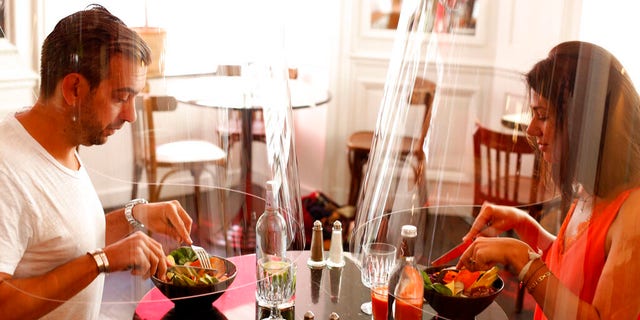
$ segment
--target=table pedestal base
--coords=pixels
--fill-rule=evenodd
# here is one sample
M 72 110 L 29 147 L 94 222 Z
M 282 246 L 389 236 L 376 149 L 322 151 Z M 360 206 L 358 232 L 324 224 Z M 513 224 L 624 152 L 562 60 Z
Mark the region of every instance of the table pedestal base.
M 237 212 L 228 225 L 225 232 L 217 232 L 209 242 L 216 247 L 221 248 L 226 248 L 227 256 L 248 254 L 255 253 L 256 243 L 256 239 L 255 230 L 257 218 L 261 215 L 264 210 L 264 201 L 258 197 L 264 191 L 262 187 L 253 184 L 251 190 L 252 194 L 246 194 L 229 201 L 237 204 L 236 206 L 230 205 L 231 208 L 237 208 Z

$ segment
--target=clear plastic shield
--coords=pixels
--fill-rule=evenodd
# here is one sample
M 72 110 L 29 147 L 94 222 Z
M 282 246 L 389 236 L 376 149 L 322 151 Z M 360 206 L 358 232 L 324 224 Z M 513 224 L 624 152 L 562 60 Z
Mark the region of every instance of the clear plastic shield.
M 602 276 L 617 267 L 596 257 L 587 248 L 607 246 L 605 239 L 594 235 L 602 222 L 608 237 L 631 240 L 614 228 L 627 198 L 632 199 L 638 184 L 637 150 L 638 96 L 628 72 L 615 56 L 602 47 L 588 42 L 567 41 L 551 44 L 548 53 L 535 58 L 520 72 L 511 72 L 507 75 L 495 70 L 480 70 L 472 64 L 459 63 L 473 51 L 462 35 L 456 34 L 457 20 L 471 4 L 478 10 L 488 10 L 484 1 L 408 1 L 403 3 L 372 143 L 357 203 L 357 217 L 349 248 L 364 272 L 371 272 L 370 257 L 365 247 L 373 243 L 383 242 L 401 247 L 400 229 L 405 224 L 417 226 L 418 236 L 413 255 L 419 267 L 427 273 L 434 272 L 433 264 L 484 272 L 495 266 L 502 268 L 501 281 L 524 281 L 531 293 L 549 276 L 558 278 L 563 289 L 570 287 L 567 300 L 586 302 L 577 292 L 586 290 L 606 300 L 606 289 L 595 289 L 608 281 Z M 464 298 L 455 301 L 458 309 L 450 308 L 425 283 L 425 312 L 447 318 L 466 317 L 460 309 L 472 308 Z M 433 100 L 417 98 L 425 78 L 435 85 Z M 414 122 L 422 118 L 411 113 L 416 102 L 427 104 L 426 126 Z M 545 296 L 535 298 L 538 304 L 554 299 L 556 288 L 547 287 Z M 449 290 L 448 294 L 470 297 L 470 288 Z M 544 311 L 569 316 L 579 312 L 575 309 Z M 400 289 L 389 287 L 389 295 L 402 300 Z M 580 254 L 569 256 L 568 246 L 578 246 Z M 443 255 L 464 241 L 468 244 L 451 254 Z M 541 269 L 534 271 L 525 266 L 529 260 Z M 625 254 L 632 254 L 629 248 L 610 249 Z M 488 292 L 504 290 L 501 283 Z M 437 30 L 438 23 L 448 24 L 444 29 Z M 596 275 L 588 274 L 587 270 L 598 270 Z M 533 255 L 510 252 L 506 248 Z M 432 281 L 445 281 L 433 275 Z M 490 303 L 496 296 L 487 294 Z M 595 307 L 599 302 L 588 300 Z
M 417 227 L 413 260 L 426 277 L 436 265 L 480 274 L 497 267 L 499 279 L 484 287 L 484 309 L 469 306 L 471 291 L 452 283 L 449 290 L 462 292 L 450 309 L 424 282 L 414 284 L 423 292 L 422 319 L 445 318 L 507 319 L 511 311 L 566 320 L 598 315 L 603 318 L 636 319 L 640 313 L 640 277 L 632 271 L 640 269 L 638 214 L 640 175 L 640 100 L 632 79 L 639 76 L 636 47 L 614 45 L 613 36 L 595 37 L 599 30 L 624 34 L 629 26 L 611 27 L 618 21 L 634 21 L 633 8 L 611 3 L 614 14 L 589 1 L 503 1 L 481 0 L 225 1 L 98 1 L 141 36 L 152 52 L 145 79 L 112 91 L 131 69 L 100 70 L 111 81 L 91 83 L 81 64 L 86 48 L 60 58 L 53 66 L 36 62 L 43 41 L 60 19 L 87 6 L 79 1 L 0 1 L 0 49 L 0 64 L 11 72 L 0 72 L 0 92 L 7 116 L 0 125 L 0 248 L 0 296 L 0 310 L 19 318 L 69 318 L 68 310 L 83 310 L 72 316 L 123 319 L 263 319 L 268 313 L 255 294 L 268 291 L 264 284 L 283 285 L 288 294 L 295 284 L 295 296 L 278 303 L 286 319 L 300 319 L 308 311 L 325 320 L 335 311 L 342 319 L 370 319 L 364 304 L 384 311 L 384 301 L 405 299 L 395 287 L 378 293 L 393 272 L 386 259 L 373 257 L 372 248 L 395 247 L 398 258 L 405 252 L 400 231 L 405 224 Z M 297 266 L 278 269 L 255 263 L 255 223 L 265 209 L 265 183 L 276 181 L 277 203 L 287 223 L 288 255 Z M 307 263 L 313 216 L 301 201 L 308 191 L 335 207 L 322 220 L 324 228 L 342 218 L 344 262 L 316 269 Z M 172 253 L 187 244 L 170 231 L 179 226 L 176 211 L 191 219 L 190 238 L 215 258 L 210 271 L 171 269 L 170 274 L 189 272 L 184 286 L 160 280 L 143 259 L 160 251 L 170 265 L 181 257 Z M 67 27 L 45 53 L 65 52 L 64 35 L 77 34 L 73 45 L 91 43 L 86 29 Z M 131 44 L 104 47 L 92 67 L 117 55 L 138 46 Z M 157 205 L 169 211 L 156 225 L 141 209 Z M 42 82 L 37 72 L 41 66 L 45 73 L 68 72 L 69 79 Z M 48 83 L 54 99 L 44 103 L 37 87 Z M 51 145 L 64 145 L 79 157 L 59 157 L 62 152 Z M 20 59 L 28 62 L 28 72 L 13 72 Z M 72 70 L 47 71 L 57 65 L 74 65 Z M 350 137 L 361 138 L 365 145 L 354 147 Z M 332 238 L 323 238 L 322 247 L 328 252 Z M 26 98 L 15 91 L 28 85 Z M 132 225 L 146 224 L 138 234 Z M 208 284 L 193 285 L 201 277 Z
M 286 13 L 281 3 L 251 2 L 252 11 L 244 14 L 240 4 L 225 5 L 210 3 L 206 7 L 228 10 L 223 22 L 216 24 L 220 29 L 200 30 L 218 39 L 228 38 L 227 28 L 234 29 L 235 35 L 226 43 L 218 43 L 212 52 L 210 43 L 194 41 L 188 44 L 193 52 L 208 50 L 217 55 L 210 61 L 203 59 L 195 73 L 172 74 L 167 65 L 180 65 L 180 61 L 170 57 L 168 46 L 178 47 L 181 40 L 174 29 L 160 28 L 165 24 L 159 20 L 143 21 L 151 24 L 134 30 L 150 47 L 152 62 L 148 67 L 144 87 L 128 83 L 126 88 L 116 89 L 140 94 L 116 105 L 123 106 L 122 112 L 114 113 L 107 141 L 94 146 L 84 142 L 78 149 L 79 158 L 91 181 L 105 213 L 122 216 L 124 206 L 132 199 L 143 198 L 154 204 L 168 203 L 179 212 L 185 211 L 191 221 L 190 237 L 194 244 L 204 248 L 215 259 L 208 283 L 203 274 L 179 284 L 177 278 L 163 279 L 165 275 L 137 271 L 137 265 L 121 266 L 109 247 L 113 245 L 111 219 L 107 217 L 107 226 L 99 234 L 86 236 L 103 236 L 100 241 L 111 261 L 108 275 L 101 274 L 91 286 L 97 288 L 92 297 L 81 295 L 68 304 L 84 305 L 89 312 L 104 310 L 100 317 L 120 319 L 136 316 L 144 318 L 182 317 L 186 314 L 227 318 L 241 318 L 230 313 L 225 315 L 211 305 L 227 290 L 236 290 L 230 300 L 249 299 L 249 312 L 255 312 L 256 265 L 255 256 L 255 223 L 265 209 L 265 183 L 274 180 L 276 203 L 286 222 L 287 249 L 293 252 L 290 257 L 294 263 L 305 246 L 303 214 L 293 120 L 293 109 L 313 108 L 330 100 L 326 88 L 319 88 L 295 75 L 295 67 L 288 63 L 284 45 Z M 168 211 L 165 218 L 166 229 L 153 227 L 157 223 L 140 218 L 141 202 L 131 208 L 133 220 L 140 219 L 146 225 L 141 230 L 151 238 L 150 242 L 160 245 L 168 264 L 184 264 L 173 252 L 188 245 L 174 234 L 162 232 L 187 221 L 179 221 Z M 24 292 L 35 300 L 48 299 L 65 301 L 62 295 L 50 297 L 28 290 Z M 153 11 L 160 5 L 148 3 L 150 11 L 138 10 L 157 18 Z M 195 20 L 186 23 L 192 27 L 191 33 L 196 36 L 199 23 Z M 168 270 L 172 276 L 190 272 L 177 268 Z M 109 51 L 115 44 L 107 44 L 103 51 L 115 55 L 120 50 Z M 189 2 L 187 13 L 196 10 L 197 2 Z M 105 8 L 115 14 L 120 10 L 105 3 Z M 96 263 L 106 263 L 101 255 L 95 254 Z M 98 121 L 98 116 L 90 120 L 80 116 L 77 121 Z M 53 312 L 54 317 L 66 318 L 71 316 Z M 120 236 L 127 241 L 133 236 L 125 233 Z M 115 90 L 110 96 L 116 106 Z M 79 21 L 76 29 L 87 28 Z M 60 19 L 74 12 L 66 10 Z M 79 253 L 79 257 L 86 257 L 85 253 L 91 248 Z M 99 297 L 105 282 L 104 298 Z M 140 25 L 128 18 L 127 24 Z M 136 2 L 133 10 L 141 9 Z M 116 74 L 102 70 L 101 74 Z M 15 278 L 23 277 L 21 270 Z

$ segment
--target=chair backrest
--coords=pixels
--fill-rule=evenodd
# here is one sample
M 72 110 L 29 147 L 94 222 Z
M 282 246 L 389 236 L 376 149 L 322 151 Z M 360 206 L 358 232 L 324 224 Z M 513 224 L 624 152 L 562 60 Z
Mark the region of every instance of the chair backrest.
M 524 135 L 518 134 L 509 134 L 495 131 L 479 126 L 473 136 L 475 180 L 474 193 L 474 204 L 479 205 L 486 201 L 497 204 L 515 206 L 532 204 L 541 200 L 540 191 L 544 188 L 540 187 L 540 159 L 535 150 Z M 524 168 L 523 164 L 531 165 Z
M 423 147 L 430 125 L 432 110 L 436 87 L 435 82 L 419 77 L 415 81 L 410 103 L 414 107 L 418 106 L 424 108 L 420 133 L 420 135 L 416 143 L 412 146 L 413 150 L 413 154 L 416 158 L 416 164 L 413 169 L 416 180 L 416 185 L 421 185 L 423 181 L 422 177 L 424 169 L 426 156 Z
M 175 97 L 169 96 L 160 96 L 138 95 L 135 100 L 135 105 L 137 120 L 132 123 L 132 139 L 134 159 L 134 163 L 144 166 L 150 165 L 154 166 L 156 162 L 156 131 L 154 123 L 153 112 L 175 111 L 177 107 L 177 101 Z
M 216 75 L 221 76 L 240 76 L 241 74 L 242 67 L 239 65 L 217 65 Z
M 424 78 L 418 77 L 415 81 L 410 102 L 411 106 L 416 106 L 423 107 L 424 109 L 420 134 L 418 141 L 419 143 L 416 147 L 418 152 L 421 156 L 420 160 L 424 160 L 424 153 L 422 147 L 429 129 L 433 103 L 436 88 L 436 84 L 434 82 Z

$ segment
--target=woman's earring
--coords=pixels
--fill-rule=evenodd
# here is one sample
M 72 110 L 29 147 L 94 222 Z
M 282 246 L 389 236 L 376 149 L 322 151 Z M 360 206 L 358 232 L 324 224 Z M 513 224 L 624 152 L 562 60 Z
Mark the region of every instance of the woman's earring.
M 77 122 L 77 117 L 78 117 L 77 115 L 78 111 L 75 102 L 73 105 L 72 115 L 71 119 L 73 123 Z

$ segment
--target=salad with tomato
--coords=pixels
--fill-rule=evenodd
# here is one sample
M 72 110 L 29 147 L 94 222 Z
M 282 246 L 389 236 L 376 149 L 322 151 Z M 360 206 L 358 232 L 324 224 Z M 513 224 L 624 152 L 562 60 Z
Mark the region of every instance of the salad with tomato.
M 201 263 L 193 250 L 188 247 L 181 247 L 171 251 L 167 258 L 169 266 L 166 276 L 169 282 L 178 285 L 188 286 L 203 285 L 210 285 L 215 284 L 228 278 L 225 269 L 225 265 L 223 260 L 217 257 L 210 257 L 211 262 L 215 269 L 205 269 L 201 268 Z
M 433 290 L 445 296 L 472 297 L 477 297 L 489 295 L 495 292 L 496 289 L 493 286 L 494 281 L 498 278 L 498 267 L 494 266 L 490 270 L 484 271 L 472 271 L 465 269 L 446 268 L 436 272 L 428 274 L 426 271 L 422 271 L 422 275 L 425 289 L 429 290 Z

